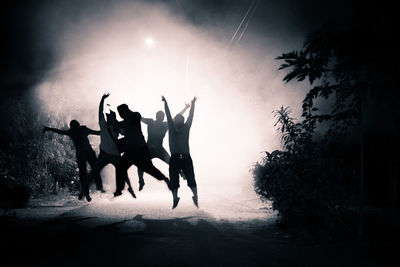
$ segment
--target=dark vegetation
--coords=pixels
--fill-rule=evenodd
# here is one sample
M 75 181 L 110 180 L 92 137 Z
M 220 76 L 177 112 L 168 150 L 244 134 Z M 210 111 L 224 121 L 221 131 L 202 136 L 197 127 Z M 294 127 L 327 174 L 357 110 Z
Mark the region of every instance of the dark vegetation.
M 1 123 L 0 132 L 0 208 L 6 208 L 19 207 L 26 203 L 30 197 L 52 193 L 61 188 L 75 189 L 75 183 L 77 175 L 74 163 L 74 153 L 70 140 L 54 135 L 42 135 L 41 130 L 42 125 L 51 125 L 57 127 L 64 127 L 58 123 L 60 118 L 50 118 L 46 115 L 39 113 L 37 107 L 33 106 L 32 96 L 28 93 L 43 77 L 47 70 L 51 68 L 54 58 L 54 51 L 50 49 L 51 43 L 46 44 L 40 36 L 38 41 L 35 26 L 36 15 L 34 11 L 43 1 L 33 3 L 28 1 L 3 1 L 0 10 L 0 33 L 5 41 L 1 43 L 0 59 L 0 86 L 1 90 L 0 107 L 0 119 Z M 40 29 L 41 34 L 47 29 Z
M 74 191 L 78 189 L 78 174 L 76 170 L 75 154 L 72 142 L 68 138 L 57 135 L 44 135 L 41 131 L 43 125 L 50 125 L 62 128 L 67 125 L 59 125 L 54 118 L 52 119 L 36 111 L 28 97 L 10 97 L 1 105 L 1 118 L 5 126 L 1 132 L 0 155 L 0 208 L 6 208 L 21 207 L 27 202 L 29 198 L 45 194 L 55 193 L 63 189 L 70 191 Z
M 302 120 L 298 121 L 290 117 L 290 108 L 284 107 L 273 112 L 277 120 L 276 125 L 281 135 L 283 150 L 268 152 L 263 160 L 255 165 L 253 172 L 256 192 L 263 200 L 271 200 L 274 208 L 279 212 L 281 222 L 289 224 L 318 225 L 322 227 L 341 228 L 354 233 L 396 227 L 398 220 L 398 191 L 399 187 L 398 166 L 400 105 L 398 71 L 396 67 L 399 61 L 399 54 L 395 52 L 398 46 L 392 21 L 393 17 L 380 15 L 376 12 L 373 20 L 369 17 L 359 19 L 343 26 L 339 23 L 328 24 L 316 30 L 308 35 L 301 50 L 283 54 L 276 59 L 284 61 L 280 69 L 289 70 L 283 81 L 288 82 L 295 80 L 299 82 L 308 81 L 311 87 L 302 102 Z
M 276 150 L 270 153 L 266 152 L 265 158 L 254 167 L 255 191 L 264 199 L 272 200 L 273 208 L 278 210 L 283 220 L 299 222 L 306 222 L 318 220 L 319 224 L 324 222 L 321 220 L 335 220 L 340 219 L 338 216 L 344 212 L 350 203 L 354 203 L 357 189 L 357 169 L 358 165 L 357 154 L 348 147 L 343 147 L 344 138 L 332 138 L 327 136 L 318 140 L 313 140 L 312 132 L 304 128 L 304 123 L 295 123 L 293 118 L 289 116 L 290 110 L 283 107 L 279 110 L 275 111 L 285 150 Z

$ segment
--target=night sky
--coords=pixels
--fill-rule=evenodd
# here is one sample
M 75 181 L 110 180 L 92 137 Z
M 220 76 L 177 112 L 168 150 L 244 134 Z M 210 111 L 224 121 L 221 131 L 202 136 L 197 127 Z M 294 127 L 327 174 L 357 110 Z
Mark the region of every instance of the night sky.
M 52 30 L 57 29 L 62 32 L 64 28 L 62 24 L 67 20 L 75 22 L 84 21 L 87 13 L 105 12 L 117 5 L 123 5 L 124 1 L 89 0 L 83 1 L 60 1 L 41 0 L 37 1 L 2 1 L 0 18 L 1 22 L 1 84 L 3 95 L 17 95 L 39 81 L 42 74 L 50 69 L 57 57 L 52 41 L 58 37 L 54 32 L 46 32 L 46 28 L 38 28 L 38 24 L 53 24 Z M 299 1 L 286 0 L 282 1 L 259 1 L 258 5 L 248 29 L 242 41 L 243 46 L 252 41 L 246 36 L 257 35 L 271 36 L 278 41 L 290 41 L 291 36 L 301 36 L 325 22 L 331 20 L 346 21 L 350 17 L 358 16 L 363 12 L 373 10 L 379 12 L 376 6 L 371 7 L 364 1 L 330 1 L 307 0 Z M 221 36 L 228 43 L 250 4 L 252 1 L 228 0 L 209 0 L 197 1 L 193 0 L 157 1 L 147 1 L 147 3 L 163 3 L 174 12 L 186 18 L 187 22 L 203 27 L 221 28 L 225 30 Z M 51 7 L 53 11 L 59 12 L 58 17 L 59 21 L 53 20 L 54 16 L 45 17 L 43 12 L 47 7 Z

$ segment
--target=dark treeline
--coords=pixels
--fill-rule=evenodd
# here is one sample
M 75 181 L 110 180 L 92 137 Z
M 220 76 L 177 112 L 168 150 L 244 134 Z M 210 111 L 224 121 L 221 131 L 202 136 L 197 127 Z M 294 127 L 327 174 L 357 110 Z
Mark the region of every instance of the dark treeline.
M 394 18 L 388 11 L 374 10 L 375 12 L 352 18 L 350 22 L 343 23 L 339 21 L 328 23 L 307 35 L 302 49 L 283 54 L 276 59 L 283 61 L 280 69 L 288 71 L 283 81 L 309 81 L 311 88 L 302 101 L 302 120 L 298 121 L 290 117 L 290 108 L 284 107 L 274 112 L 282 139 L 283 149 L 267 153 L 263 161 L 256 164 L 254 170 L 255 190 L 264 199 L 272 200 L 274 208 L 279 211 L 282 221 L 340 227 L 352 232 L 372 231 L 396 225 L 399 212 L 398 199 L 399 183 L 398 170 L 400 141 L 398 137 L 400 113 L 400 99 L 397 66 L 400 57 L 396 51 L 399 43 L 396 37 Z M 323 103 L 329 103 L 329 108 Z
M 18 207 L 24 205 L 30 197 L 58 192 L 63 189 L 74 192 L 79 189 L 78 178 L 78 173 L 76 169 L 74 148 L 72 142 L 65 137 L 53 135 L 44 135 L 42 132 L 42 125 L 50 125 L 62 128 L 67 125 L 60 125 L 59 121 L 66 121 L 65 119 L 52 117 L 41 113 L 32 106 L 32 100 L 24 94 L 17 97 L 8 97 L 7 101 L 3 101 L 0 108 L 1 118 L 4 126 L 1 131 L 0 152 L 0 206 L 8 208 L 13 207 Z
M 59 125 L 60 118 L 50 118 L 45 114 L 41 114 L 34 105 L 30 91 L 35 85 L 39 83 L 50 67 L 54 58 L 49 44 L 36 41 L 35 32 L 35 12 L 44 1 L 35 2 L 27 1 L 5 1 L 1 3 L 0 14 L 0 33 L 5 41 L 1 43 L 0 62 L 0 87 L 1 91 L 0 106 L 0 119 L 2 123 L 0 134 L 0 207 L 13 207 L 23 205 L 30 197 L 53 192 L 58 188 L 63 187 L 73 190 L 77 189 L 76 182 L 77 175 L 72 144 L 64 138 L 55 136 L 42 136 L 41 127 L 46 124 L 62 127 L 67 125 Z

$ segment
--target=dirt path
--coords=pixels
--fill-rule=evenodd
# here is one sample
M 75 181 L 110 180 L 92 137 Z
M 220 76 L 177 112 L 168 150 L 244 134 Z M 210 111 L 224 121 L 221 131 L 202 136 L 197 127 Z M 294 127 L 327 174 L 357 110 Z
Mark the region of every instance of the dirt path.
M 1 251 L 2 266 L 179 266 L 391 266 L 391 259 L 377 250 L 375 246 L 367 246 L 355 241 L 335 241 L 319 240 L 305 236 L 297 237 L 280 230 L 274 226 L 275 214 L 247 206 L 244 202 L 232 209 L 239 219 L 228 213 L 224 218 L 219 218 L 205 209 L 195 209 L 188 203 L 175 211 L 170 210 L 156 202 L 152 204 L 136 205 L 141 202 L 97 200 L 92 203 L 78 202 L 72 198 L 61 203 L 40 201 L 34 202 L 28 208 L 10 211 L 1 217 L 1 240 L 4 245 Z

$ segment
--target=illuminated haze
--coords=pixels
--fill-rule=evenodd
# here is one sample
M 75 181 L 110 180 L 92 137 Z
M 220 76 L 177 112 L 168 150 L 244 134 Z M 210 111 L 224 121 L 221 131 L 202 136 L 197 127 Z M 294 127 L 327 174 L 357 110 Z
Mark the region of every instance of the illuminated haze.
M 39 34 L 40 38 L 51 42 L 58 57 L 52 68 L 35 90 L 38 102 L 44 112 L 67 123 L 73 118 L 93 129 L 98 129 L 97 109 L 102 94 L 108 92 L 112 95 L 105 101 L 115 110 L 120 103 L 127 103 L 132 110 L 140 112 L 143 117 L 154 118 L 157 111 L 163 109 L 161 94 L 166 97 L 173 115 L 180 111 L 194 96 L 198 96 L 190 138 L 190 147 L 200 194 L 205 191 L 223 194 L 240 194 L 244 197 L 254 197 L 252 176 L 249 171 L 255 162 L 263 156 L 263 152 L 280 148 L 279 137 L 274 126 L 274 119 L 271 112 L 283 105 L 290 105 L 294 111 L 293 116 L 298 115 L 300 99 L 304 92 L 283 83 L 282 79 L 285 73 L 277 71 L 279 64 L 274 58 L 283 52 L 298 48 L 301 43 L 301 35 L 283 45 L 266 31 L 262 37 L 250 32 L 241 45 L 227 50 L 229 40 L 240 20 L 229 28 L 196 26 L 174 13 L 166 6 L 158 4 L 124 3 L 124 5 L 115 4 L 109 9 L 99 7 L 92 10 L 85 10 L 84 18 L 74 19 L 75 9 L 68 10 L 67 5 L 59 9 L 52 6 L 44 8 L 38 13 L 39 24 L 48 34 Z M 103 178 L 110 188 L 115 187 L 113 167 L 108 166 L 103 173 Z M 166 190 L 163 186 L 152 178 L 145 176 L 147 191 Z M 155 158 L 154 163 L 164 174 L 168 174 L 168 165 Z M 131 167 L 130 174 L 133 184 L 137 186 L 136 167 Z M 91 137 L 92 144 L 98 151 L 99 137 Z M 163 144 L 168 151 L 168 135 Z M 146 126 L 142 124 L 143 133 L 147 137 Z M 182 191 L 187 183 L 181 182 Z

